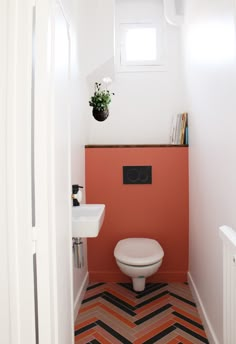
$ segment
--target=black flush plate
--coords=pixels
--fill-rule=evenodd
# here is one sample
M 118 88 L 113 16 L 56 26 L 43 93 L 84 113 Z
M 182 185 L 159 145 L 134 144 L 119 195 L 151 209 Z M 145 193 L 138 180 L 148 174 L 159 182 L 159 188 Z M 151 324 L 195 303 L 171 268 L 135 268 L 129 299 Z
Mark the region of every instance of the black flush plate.
M 123 184 L 152 184 L 152 166 L 123 166 Z

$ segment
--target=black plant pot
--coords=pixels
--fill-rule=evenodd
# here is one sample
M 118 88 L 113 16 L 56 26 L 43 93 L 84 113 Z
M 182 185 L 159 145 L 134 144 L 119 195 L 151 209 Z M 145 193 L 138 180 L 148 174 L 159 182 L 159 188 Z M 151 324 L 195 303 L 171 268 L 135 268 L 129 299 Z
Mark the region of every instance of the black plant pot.
M 97 121 L 102 121 L 106 120 L 109 115 L 109 111 L 110 110 L 106 109 L 102 111 L 100 111 L 95 108 L 94 107 L 92 113 L 94 117 Z

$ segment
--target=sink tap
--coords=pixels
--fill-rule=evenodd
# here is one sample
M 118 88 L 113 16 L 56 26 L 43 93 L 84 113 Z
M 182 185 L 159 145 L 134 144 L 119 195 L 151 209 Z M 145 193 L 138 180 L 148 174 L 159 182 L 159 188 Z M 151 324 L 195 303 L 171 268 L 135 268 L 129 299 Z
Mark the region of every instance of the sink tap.
M 79 189 L 82 189 L 83 187 L 84 186 L 76 185 L 72 185 L 72 195 L 71 197 L 73 202 L 73 206 L 79 206 L 80 204 L 80 203 L 77 198 L 78 196 Z

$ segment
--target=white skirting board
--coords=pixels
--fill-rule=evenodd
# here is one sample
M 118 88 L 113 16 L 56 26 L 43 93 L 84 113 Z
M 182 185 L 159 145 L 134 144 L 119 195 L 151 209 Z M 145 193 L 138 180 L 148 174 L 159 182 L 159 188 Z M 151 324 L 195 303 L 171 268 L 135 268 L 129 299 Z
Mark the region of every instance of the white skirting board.
M 210 344 L 220 344 L 218 340 L 212 327 L 208 317 L 201 299 L 195 284 L 189 271 L 188 274 L 188 280 L 190 289 L 192 293 L 194 299 L 197 305 L 198 310 L 206 333 Z
M 89 279 L 89 273 L 87 272 L 82 283 L 80 288 L 76 296 L 74 303 L 74 320 L 76 320 L 77 315 L 79 311 L 82 301 L 86 291 L 87 285 L 88 287 Z

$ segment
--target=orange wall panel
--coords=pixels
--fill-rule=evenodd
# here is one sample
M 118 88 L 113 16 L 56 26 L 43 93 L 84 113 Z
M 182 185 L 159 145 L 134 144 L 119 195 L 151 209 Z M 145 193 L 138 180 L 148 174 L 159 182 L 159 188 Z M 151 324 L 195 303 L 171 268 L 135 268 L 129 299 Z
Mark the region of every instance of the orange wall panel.
M 164 257 L 162 265 L 155 275 L 149 278 L 149 281 L 183 281 L 187 280 L 188 260 L 188 235 L 189 227 L 188 190 L 188 147 L 154 147 L 106 148 L 86 148 L 86 203 L 104 203 L 106 207 L 105 220 L 98 237 L 88 239 L 88 267 L 91 281 L 112 281 L 116 282 L 129 281 L 128 277 L 124 276 L 117 267 L 113 253 L 116 243 L 123 238 L 134 237 L 144 237 L 156 239 L 164 249 Z M 138 185 L 123 185 L 123 167 L 127 165 L 152 165 L 152 184 Z

